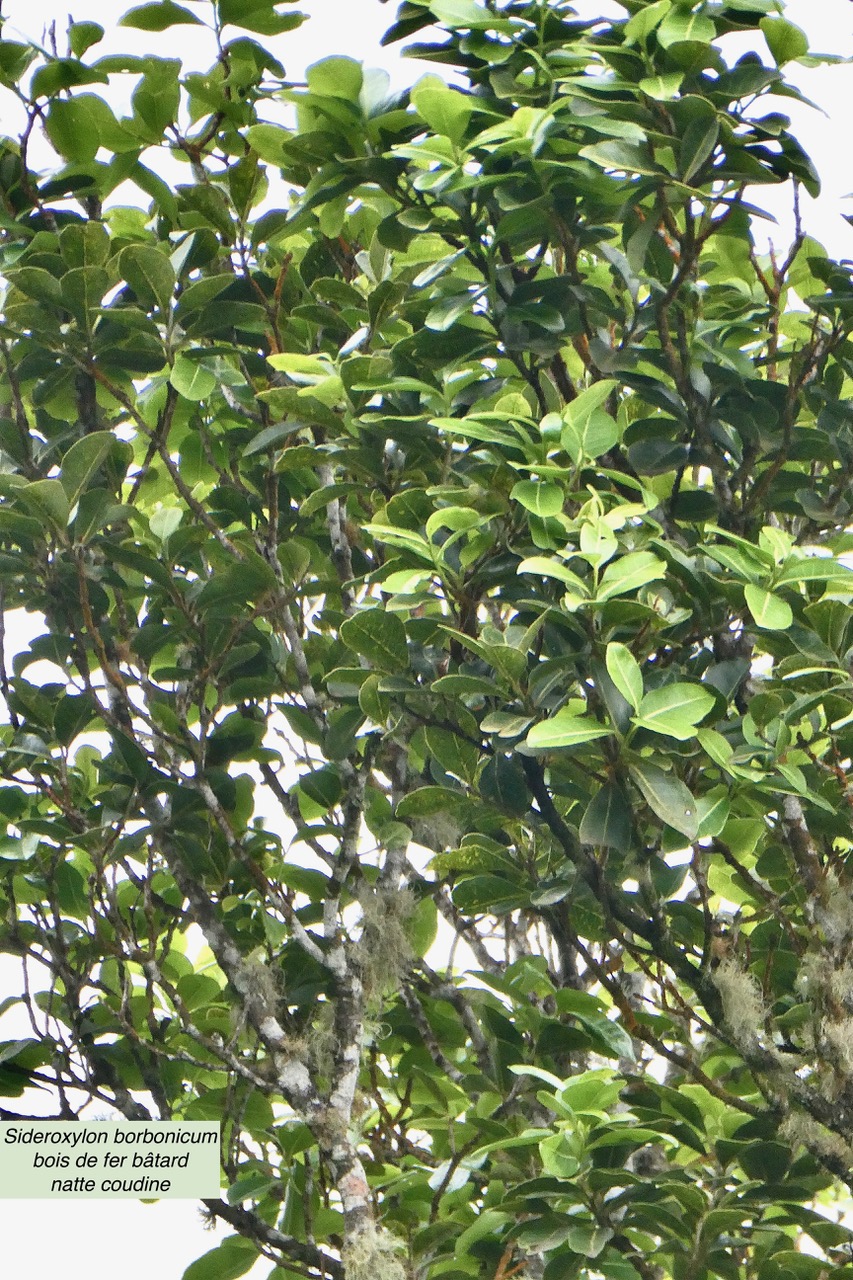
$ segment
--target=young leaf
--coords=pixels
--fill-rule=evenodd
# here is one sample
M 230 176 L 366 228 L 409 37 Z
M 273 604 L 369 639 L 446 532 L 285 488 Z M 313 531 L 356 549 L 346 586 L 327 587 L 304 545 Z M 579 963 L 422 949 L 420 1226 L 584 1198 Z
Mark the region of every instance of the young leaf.
M 195 360 L 191 360 L 184 356 L 177 356 L 169 377 L 170 384 L 186 399 L 193 401 L 201 401 L 211 394 L 217 384 L 217 379 L 213 373 Z
M 525 741 L 525 745 L 535 750 L 543 750 L 575 746 L 605 736 L 610 736 L 611 730 L 602 726 L 590 716 L 578 715 L 562 710 L 549 719 L 534 726 L 530 731 Z
M 577 575 L 570 570 L 560 560 L 543 556 L 534 556 L 523 560 L 518 566 L 517 570 L 519 574 L 528 573 L 558 580 L 562 582 L 582 599 L 588 598 L 590 593 L 584 581 Z
M 607 645 L 605 660 L 608 673 L 619 691 L 634 710 L 638 711 L 643 694 L 643 679 L 640 667 L 630 650 L 622 643 L 612 642 Z
M 793 613 L 790 605 L 781 597 L 757 585 L 749 584 L 744 587 L 744 595 L 751 614 L 757 625 L 765 630 L 782 631 L 790 627 L 793 621 Z
M 418 113 L 437 134 L 447 136 L 455 143 L 459 143 L 464 135 L 472 112 L 472 101 L 468 96 L 449 86 L 437 77 L 431 76 L 421 80 L 411 93 L 412 102 Z
M 684 682 L 677 682 L 649 692 L 645 694 L 632 721 L 636 725 L 660 734 L 680 740 L 687 740 L 694 736 L 697 724 L 711 711 L 716 701 L 714 695 L 701 686 Z
M 492 25 L 493 20 L 488 10 L 471 0 L 430 0 L 429 9 L 439 21 L 452 28 L 476 28 Z
M 642 586 L 665 575 L 666 567 L 664 562 L 651 552 L 631 552 L 610 563 L 605 570 L 600 583 L 596 598 L 602 601 L 637 590 Z
M 527 480 L 517 482 L 509 495 L 528 510 L 542 519 L 562 513 L 564 498 L 563 492 L 559 485 L 549 482 Z

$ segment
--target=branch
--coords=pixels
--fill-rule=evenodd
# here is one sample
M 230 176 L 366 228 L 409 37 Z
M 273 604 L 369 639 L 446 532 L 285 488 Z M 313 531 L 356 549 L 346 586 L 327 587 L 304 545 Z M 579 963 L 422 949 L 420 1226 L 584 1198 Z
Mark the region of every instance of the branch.
M 283 1233 L 271 1226 L 255 1212 L 241 1207 L 230 1205 L 223 1200 L 205 1199 L 203 1203 L 210 1214 L 227 1222 L 240 1234 L 253 1241 L 262 1243 L 277 1251 L 290 1261 L 303 1264 L 306 1269 L 304 1274 L 315 1275 L 332 1280 L 344 1280 L 344 1267 L 340 1261 L 311 1244 L 305 1243 Z
M 418 998 L 408 985 L 403 984 L 400 992 L 401 998 L 414 1023 L 424 1045 L 436 1065 L 447 1077 L 460 1086 L 464 1084 L 466 1077 L 446 1056 L 440 1046 Z

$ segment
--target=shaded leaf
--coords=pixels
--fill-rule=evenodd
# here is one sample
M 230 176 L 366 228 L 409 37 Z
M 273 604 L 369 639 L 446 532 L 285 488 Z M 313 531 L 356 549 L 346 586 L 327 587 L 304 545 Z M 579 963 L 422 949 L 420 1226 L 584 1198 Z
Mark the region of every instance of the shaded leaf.
M 579 827 L 579 838 L 583 844 L 626 850 L 631 844 L 632 812 L 623 788 L 616 782 L 611 781 L 598 790 L 588 804 Z
M 630 767 L 631 775 L 652 811 L 664 822 L 691 840 L 697 839 L 699 818 L 696 802 L 684 783 L 672 773 L 668 773 L 646 760 L 633 762 Z

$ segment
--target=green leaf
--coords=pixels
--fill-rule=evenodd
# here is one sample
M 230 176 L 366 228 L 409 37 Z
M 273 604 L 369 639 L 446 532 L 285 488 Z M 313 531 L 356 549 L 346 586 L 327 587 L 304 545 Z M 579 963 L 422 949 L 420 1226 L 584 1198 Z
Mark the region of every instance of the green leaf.
M 611 735 L 612 730 L 603 727 L 592 716 L 578 715 L 562 710 L 549 719 L 534 726 L 530 731 L 524 744 L 535 751 L 574 746 L 599 738 Z
M 217 378 L 211 371 L 196 361 L 183 356 L 178 356 L 170 373 L 169 380 L 172 386 L 186 399 L 197 402 L 209 396 L 217 384 Z
M 619 139 L 592 144 L 581 148 L 579 155 L 607 170 L 623 171 L 627 174 L 656 175 L 662 172 L 661 168 L 651 159 L 649 151 L 646 146 Z
M 679 150 L 679 166 L 682 178 L 687 183 L 698 172 L 714 152 L 719 136 L 719 124 L 715 118 L 709 121 L 698 119 L 689 124 L 684 133 Z
M 597 600 L 602 601 L 634 591 L 650 582 L 665 577 L 666 564 L 651 552 L 631 552 L 610 563 L 604 571 L 596 596 Z
M 278 35 L 298 27 L 304 19 L 305 15 L 300 13 L 278 14 L 274 6 L 274 0 L 219 0 L 218 7 L 220 19 L 223 25 L 229 24 L 264 35 Z M 281 74 L 281 68 L 278 64 L 278 73 Z
M 612 642 L 607 645 L 605 660 L 608 673 L 616 687 L 633 709 L 637 712 L 643 695 L 643 679 L 640 667 L 630 650 L 622 643 Z
M 118 26 L 153 32 L 161 32 L 175 25 L 204 25 L 199 18 L 189 10 L 169 0 L 156 0 L 156 2 L 142 5 L 128 11 L 118 22 Z
M 626 24 L 624 30 L 625 42 L 643 41 L 660 23 L 670 10 L 672 6 L 672 0 L 654 0 L 654 2 L 645 4 Z
M 441 81 L 438 77 L 430 76 L 421 79 L 412 91 L 411 98 L 417 112 L 432 130 L 438 134 L 448 137 L 455 143 L 459 143 L 464 135 L 472 112 L 472 101 L 467 95 Z
M 501 876 L 490 874 L 484 874 L 461 879 L 453 888 L 453 902 L 458 909 L 464 912 L 502 914 L 520 907 L 525 901 L 525 893 L 521 886 Z
M 793 60 L 803 57 L 808 54 L 809 42 L 804 30 L 782 17 L 766 17 L 761 19 L 759 25 L 777 66 L 781 66 Z
M 13 286 L 26 296 L 38 302 L 57 307 L 62 306 L 62 290 L 59 280 L 44 268 L 31 266 L 17 267 L 8 273 Z
M 722 831 L 729 817 L 730 810 L 729 789 L 724 785 L 715 788 L 698 799 L 699 824 L 698 834 L 700 838 L 719 836 Z
M 98 68 L 87 66 L 75 58 L 60 58 L 51 60 L 37 69 L 33 75 L 30 88 L 33 98 L 52 97 L 63 91 L 79 85 L 108 82 L 107 76 Z M 17 63 L 17 46 L 13 45 L 13 58 Z M 0 46 L 0 57 L 6 42 L 1 41 Z
M 234 284 L 234 274 L 227 272 L 204 277 L 191 283 L 183 289 L 177 302 L 176 313 L 183 323 L 186 323 L 186 316 L 190 313 L 206 307 L 220 294 L 227 288 Z
M 630 773 L 650 808 L 661 820 L 692 841 L 697 838 L 699 819 L 697 804 L 685 784 L 673 774 L 666 772 L 653 763 L 643 760 L 631 764 Z
M 169 125 L 176 121 L 180 104 L 180 80 L 181 62 L 174 59 L 162 59 L 155 62 L 149 61 L 147 70 L 132 96 L 133 124 L 152 142 L 160 143 Z
M 583 600 L 589 598 L 589 591 L 583 580 L 569 569 L 560 561 L 555 558 L 540 556 L 534 556 L 523 560 L 518 566 L 517 573 L 528 573 L 561 581 Z
M 563 509 L 564 495 L 559 485 L 549 482 L 527 480 L 516 482 L 509 496 L 540 518 L 547 518 L 561 513 Z
M 611 1227 L 602 1227 L 590 1223 L 574 1226 L 569 1232 L 567 1238 L 567 1244 L 575 1252 L 589 1258 L 597 1258 L 615 1233 Z M 624 1036 L 631 1050 L 631 1054 L 621 1054 L 616 1056 L 629 1056 L 633 1061 L 634 1057 L 630 1039 L 616 1024 L 609 1024 Z
M 500 693 L 498 686 L 492 681 L 483 677 L 477 676 L 457 674 L 453 674 L 440 677 L 432 683 L 432 691 L 453 698 L 460 697 L 471 694 L 480 695 L 487 697 L 497 697 Z
M 660 101 L 668 101 L 677 97 L 684 77 L 683 72 L 676 72 L 641 78 L 637 87 L 648 96 Z
M 36 515 L 46 517 L 58 530 L 64 530 L 68 523 L 71 507 L 63 486 L 58 479 L 45 479 L 28 483 L 17 492 L 18 501 L 31 509 Z
M 92 95 L 82 95 L 77 97 L 55 99 L 51 101 L 45 122 L 45 130 L 56 151 L 68 160 L 81 163 L 93 160 L 100 146 L 96 117 L 85 99 Z
M 111 432 L 102 431 L 92 433 L 75 442 L 64 456 L 61 463 L 59 479 L 64 490 L 70 507 L 76 503 L 110 452 L 114 443 L 114 438 Z
M 407 793 L 396 806 L 396 816 L 400 818 L 419 817 L 429 817 L 439 813 L 453 812 L 453 807 L 465 798 L 461 792 L 438 786 L 423 786 Z
M 169 310 L 176 283 L 176 274 L 169 257 L 159 249 L 146 245 L 132 245 L 123 250 L 119 257 L 119 268 L 124 278 L 143 303 L 155 302 L 161 313 L 165 315 Z
M 311 93 L 336 98 L 342 98 L 352 102 L 357 102 L 363 85 L 363 72 L 360 63 L 349 57 L 334 56 L 325 58 L 309 67 L 307 71 L 307 83 Z
M 615 380 L 604 379 L 581 392 L 563 412 L 565 423 L 561 435 L 561 443 L 577 465 L 584 459 L 594 459 L 611 449 L 620 439 L 620 430 L 614 418 L 601 407 L 617 387 Z
M 257 453 L 273 449 L 283 441 L 302 428 L 304 423 L 285 422 L 275 423 L 259 431 L 243 451 L 243 458 L 249 457 Z
M 169 539 L 181 524 L 183 513 L 180 508 L 169 506 L 162 506 L 149 517 L 149 527 L 156 538 L 166 545 Z
M 260 1199 L 278 1183 L 277 1177 L 271 1177 L 258 1171 L 254 1171 L 244 1176 L 239 1178 L 230 1186 L 226 1197 L 229 1204 L 240 1204 L 247 1199 Z M 189 1003 L 181 982 L 181 994 L 185 1003 Z M 271 920 L 273 927 L 276 922 L 270 917 L 266 918 Z
M 105 33 L 105 29 L 99 23 L 88 21 L 72 23 L 68 29 L 69 46 L 75 58 L 80 58 L 91 47 L 101 41 Z
M 459 295 L 443 298 L 433 306 L 427 314 L 424 322 L 427 328 L 439 332 L 444 332 L 451 328 L 461 317 L 472 310 L 478 298 L 483 291 L 478 290 Z
M 236 1280 L 250 1269 L 258 1258 L 258 1251 L 254 1244 L 241 1236 L 233 1235 L 222 1240 L 220 1244 L 197 1259 L 187 1267 L 183 1273 L 182 1280 Z
M 470 0 L 430 0 L 429 9 L 437 19 L 452 29 L 465 28 L 477 29 L 483 27 L 490 26 L 494 23 L 494 19 L 486 9 Z
M 530 808 L 530 798 L 523 770 L 517 757 L 496 754 L 485 766 L 479 777 L 479 789 L 483 797 L 514 816 L 523 816 Z
M 512 1221 L 512 1215 L 492 1209 L 487 1209 L 480 1212 L 471 1225 L 461 1232 L 454 1244 L 454 1251 L 457 1257 L 466 1257 L 471 1246 L 491 1235 L 499 1235 L 506 1223 Z
M 684 682 L 677 682 L 649 692 L 643 697 L 636 715 L 631 719 L 634 724 L 660 734 L 680 740 L 687 740 L 694 736 L 697 724 L 709 713 L 716 703 L 714 695 L 701 686 Z
M 380 608 L 370 608 L 356 614 L 341 624 L 341 638 L 350 649 L 364 657 L 376 667 L 387 672 L 402 672 L 408 668 L 408 654 L 405 627 L 397 614 L 385 611 Z
M 98 487 L 93 489 L 88 488 L 80 495 L 73 530 L 74 541 L 84 545 L 107 525 L 128 518 L 133 509 L 123 504 L 116 504 L 107 489 Z
M 750 612 L 756 624 L 763 629 L 774 631 L 786 630 L 793 623 L 793 613 L 789 604 L 781 597 L 757 585 L 752 584 L 744 586 L 744 595 Z
M 414 955 L 421 958 L 425 956 L 435 941 L 438 929 L 438 912 L 435 904 L 430 897 L 424 897 L 419 900 L 413 912 L 406 921 L 406 931 Z
M 683 8 L 673 8 L 665 17 L 657 29 L 657 41 L 665 49 L 673 44 L 688 41 L 708 44 L 716 37 L 715 23 L 708 17 Z
M 726 738 L 716 730 L 708 729 L 700 729 L 697 734 L 699 742 L 714 762 L 724 769 L 728 768 L 733 756 L 733 748 Z
M 95 265 L 70 269 L 63 275 L 61 285 L 64 304 L 83 328 L 90 330 L 95 323 L 94 313 L 99 310 L 103 299 L 110 286 L 110 278 L 105 270 Z
M 810 581 L 825 581 L 853 591 L 853 569 L 831 557 L 815 556 L 796 556 L 790 558 L 782 565 L 775 578 L 777 585 Z
M 582 556 L 594 567 L 599 568 L 616 554 L 619 548 L 616 536 L 605 520 L 601 519 L 596 521 L 585 521 L 581 527 L 580 534 L 580 548 Z
M 579 837 L 582 843 L 627 851 L 631 841 L 632 812 L 623 788 L 616 782 L 610 781 L 597 791 L 587 806 L 579 828 Z

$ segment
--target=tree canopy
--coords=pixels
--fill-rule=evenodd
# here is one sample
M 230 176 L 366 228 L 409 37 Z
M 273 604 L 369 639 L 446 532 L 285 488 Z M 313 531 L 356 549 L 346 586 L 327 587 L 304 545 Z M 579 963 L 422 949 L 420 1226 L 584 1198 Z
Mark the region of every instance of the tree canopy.
M 150 54 L 100 56 L 101 25 L 81 19 L 46 47 L 0 39 L 0 80 L 25 117 L 20 137 L 0 139 L 0 604 L 43 618 L 43 634 L 2 658 L 0 949 L 21 962 L 26 982 L 0 1008 L 28 1013 L 32 1034 L 0 1044 L 2 1116 L 22 1115 L 30 1089 L 52 1090 L 63 1118 L 106 1103 L 128 1118 L 218 1119 L 223 1125 L 223 1197 L 206 1205 L 235 1232 L 186 1271 L 187 1280 L 238 1277 L 264 1254 L 276 1278 L 562 1280 L 818 1280 L 853 1276 L 853 1233 L 841 1219 L 853 1163 L 853 571 L 849 567 L 853 457 L 853 276 L 806 233 L 797 199 L 819 181 L 785 114 L 787 63 L 816 61 L 776 0 L 624 0 L 621 20 L 585 20 L 562 0 L 405 0 L 386 36 L 437 66 L 408 93 L 391 93 L 386 76 L 336 55 L 288 79 L 286 34 L 302 15 L 274 0 L 159 1 L 130 10 L 121 25 L 150 34 Z M 760 187 L 786 184 L 797 213 L 794 243 L 764 253 Z M 164 32 L 210 28 L 218 54 L 206 71 L 163 55 Z

